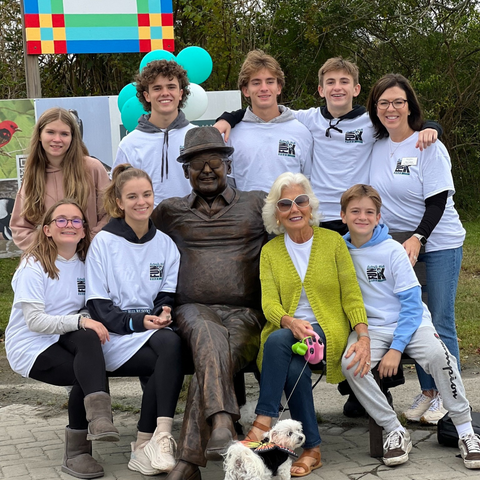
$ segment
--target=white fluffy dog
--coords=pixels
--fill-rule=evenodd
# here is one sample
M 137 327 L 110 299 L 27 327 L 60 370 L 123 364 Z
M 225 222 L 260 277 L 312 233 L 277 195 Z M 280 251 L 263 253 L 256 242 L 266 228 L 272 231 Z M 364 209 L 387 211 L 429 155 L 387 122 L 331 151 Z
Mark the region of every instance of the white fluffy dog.
M 302 431 L 302 424 L 296 420 L 286 419 L 278 422 L 270 431 L 266 433 L 263 441 L 259 443 L 250 442 L 235 442 L 229 447 L 224 459 L 225 480 L 270 480 L 274 477 L 279 480 L 287 480 L 291 478 L 290 471 L 292 463 L 291 456 L 296 456 L 293 450 L 304 444 L 305 436 Z

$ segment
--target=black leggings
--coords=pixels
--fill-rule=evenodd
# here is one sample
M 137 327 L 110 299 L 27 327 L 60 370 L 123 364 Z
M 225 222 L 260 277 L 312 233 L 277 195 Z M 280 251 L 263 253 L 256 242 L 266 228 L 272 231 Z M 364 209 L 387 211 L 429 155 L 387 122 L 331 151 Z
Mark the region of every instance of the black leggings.
M 136 354 L 115 371 L 108 373 L 109 377 L 140 376 L 150 376 L 143 393 L 140 419 L 138 423 L 138 429 L 142 432 L 151 433 L 155 431 L 157 417 L 173 417 L 183 381 L 183 374 L 181 348 L 181 341 L 178 335 L 168 329 L 160 329 L 149 338 Z
M 69 427 L 73 429 L 86 429 L 88 425 L 84 404 L 84 397 L 89 394 L 107 390 L 106 385 L 105 363 L 99 337 L 92 329 L 71 332 L 60 336 L 59 341 L 42 352 L 37 358 L 30 372 L 29 376 L 34 379 L 49 384 L 59 386 L 72 386 L 68 404 Z

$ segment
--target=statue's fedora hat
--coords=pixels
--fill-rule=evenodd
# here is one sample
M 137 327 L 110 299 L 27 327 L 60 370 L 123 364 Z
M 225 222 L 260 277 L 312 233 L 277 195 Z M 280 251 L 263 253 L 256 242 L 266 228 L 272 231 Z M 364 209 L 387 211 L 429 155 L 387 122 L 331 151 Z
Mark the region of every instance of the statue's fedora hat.
M 233 153 L 234 148 L 226 145 L 221 134 L 216 128 L 208 126 L 209 127 L 203 127 L 193 128 L 188 131 L 185 136 L 184 148 L 177 159 L 178 162 L 183 163 L 188 162 L 193 155 L 207 151 L 217 151 L 229 156 Z

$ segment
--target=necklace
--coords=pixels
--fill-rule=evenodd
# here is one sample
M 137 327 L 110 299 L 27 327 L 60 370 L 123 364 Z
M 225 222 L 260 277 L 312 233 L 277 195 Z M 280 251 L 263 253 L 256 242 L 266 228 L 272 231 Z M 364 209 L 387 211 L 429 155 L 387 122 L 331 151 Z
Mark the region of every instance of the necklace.
M 390 158 L 392 158 L 396 151 L 405 141 L 404 139 L 402 142 L 397 143 L 392 141 L 390 137 L 389 138 L 389 148 Z M 392 150 L 393 145 L 396 145 L 394 149 Z

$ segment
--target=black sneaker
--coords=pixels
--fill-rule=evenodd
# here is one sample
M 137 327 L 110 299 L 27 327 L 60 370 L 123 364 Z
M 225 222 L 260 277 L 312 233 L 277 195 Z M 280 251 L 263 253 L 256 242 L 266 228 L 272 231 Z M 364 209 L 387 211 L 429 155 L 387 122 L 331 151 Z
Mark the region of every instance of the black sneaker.
M 343 410 L 344 415 L 350 418 L 356 418 L 360 417 L 365 416 L 366 412 L 364 408 L 353 393 L 351 393 L 347 401 L 344 405 Z

